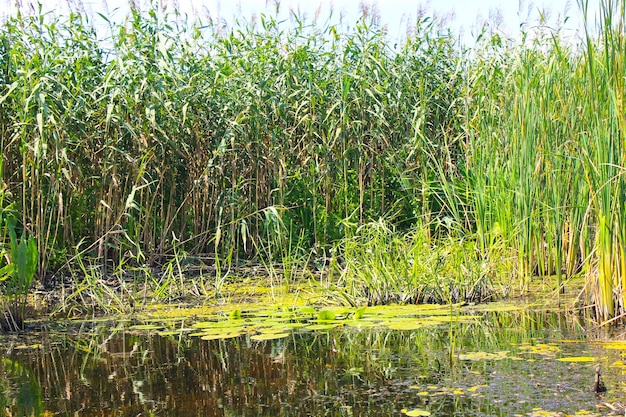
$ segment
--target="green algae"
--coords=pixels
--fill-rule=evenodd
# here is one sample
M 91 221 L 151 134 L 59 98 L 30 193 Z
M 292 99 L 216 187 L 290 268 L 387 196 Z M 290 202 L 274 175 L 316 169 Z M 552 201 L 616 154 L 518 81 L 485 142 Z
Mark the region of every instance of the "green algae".
M 403 409 L 402 411 L 406 416 L 410 417 L 429 416 L 431 415 L 431 413 L 425 410 L 418 409 L 410 410 Z
M 185 320 L 191 328 L 197 330 L 189 336 L 215 339 L 224 338 L 233 338 L 235 334 L 244 335 L 278 334 L 299 331 L 325 331 L 345 326 L 353 328 L 377 328 L 401 331 L 410 331 L 429 326 L 438 326 L 442 324 L 480 320 L 480 316 L 463 314 L 457 305 L 447 306 L 426 304 L 422 305 L 397 305 L 366 307 L 325 306 L 320 308 L 312 306 L 297 306 L 289 307 L 281 303 L 270 303 L 266 305 L 258 303 L 248 304 L 238 303 L 233 305 L 215 306 L 191 306 L 187 308 L 179 306 L 173 309 L 160 305 L 152 308 L 145 319 L 145 324 L 136 324 L 129 328 L 135 330 L 156 330 L 164 332 L 175 331 L 165 327 L 165 322 L 172 323 Z M 160 324 L 155 323 L 162 319 Z
M 574 363 L 581 362 L 594 362 L 598 361 L 598 358 L 593 356 L 568 356 L 570 357 L 565 357 L 557 358 L 556 360 L 563 362 L 570 362 Z
M 498 360 L 509 359 L 509 351 L 485 352 L 478 351 L 480 352 L 468 352 L 459 354 L 459 360 L 471 361 L 488 360 Z

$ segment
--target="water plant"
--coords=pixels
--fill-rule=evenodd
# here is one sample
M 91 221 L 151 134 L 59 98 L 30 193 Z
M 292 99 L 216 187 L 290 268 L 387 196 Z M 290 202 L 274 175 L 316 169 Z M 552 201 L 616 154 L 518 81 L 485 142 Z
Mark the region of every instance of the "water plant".
M 64 18 L 41 11 L 7 18 L 2 35 L 2 111 L 4 178 L 14 196 L 21 223 L 30 224 L 41 254 L 39 272 L 77 266 L 74 247 L 91 248 L 81 256 L 92 256 L 110 271 L 111 265 L 156 265 L 181 250 L 192 256 L 212 253 L 217 278 L 240 258 L 281 261 L 289 280 L 312 252 L 325 253 L 328 246 L 353 232 L 355 226 L 393 210 L 403 213 L 405 226 L 415 214 L 431 213 L 434 193 L 418 194 L 415 188 L 438 183 L 417 147 L 426 146 L 434 157 L 459 154 L 438 148 L 453 123 L 452 114 L 461 79 L 452 40 L 427 18 L 416 22 L 417 38 L 408 40 L 399 54 L 391 50 L 374 15 L 365 11 L 352 33 L 332 24 L 317 24 L 292 14 L 289 27 L 266 15 L 255 22 L 239 21 L 226 33 L 214 26 L 176 20 L 156 6 L 145 11 L 134 7 L 124 25 L 109 24 L 112 36 L 102 43 L 88 17 L 79 13 Z M 403 104 L 414 99 L 417 107 L 406 113 Z
M 9 250 L 4 252 L 8 263 L 0 269 L 0 280 L 3 284 L 3 317 L 1 321 L 2 330 L 15 331 L 24 329 L 24 323 L 28 293 L 33 281 L 38 265 L 38 253 L 36 240 L 24 231 L 18 240 L 16 229 L 17 223 L 10 206 L 0 214 L 0 220 L 4 220 L 4 227 L 0 227 L 0 230 L 8 231 L 9 239 Z
M 429 238 L 429 227 L 417 228 L 410 232 L 397 233 L 389 222 L 381 219 L 377 222 L 368 223 L 358 228 L 353 239 L 345 240 L 342 252 L 344 266 L 341 270 L 341 276 L 338 288 L 344 289 L 340 293 L 354 305 L 367 304 L 371 305 L 393 303 L 453 303 L 465 301 L 474 301 L 481 302 L 505 296 L 496 289 L 496 278 L 499 272 L 497 268 L 508 269 L 504 261 L 498 266 L 481 257 L 474 240 L 451 235 L 445 238 L 434 240 Z
M 241 265 L 258 264 L 275 280 L 293 287 L 299 277 L 320 274 L 328 287 L 342 288 L 347 303 L 434 300 L 445 302 L 524 292 L 539 278 L 560 292 L 581 272 L 588 278 L 586 301 L 594 303 L 598 319 L 608 320 L 624 313 L 623 159 L 622 136 L 624 1 L 603 1 L 597 29 L 588 24 L 583 42 L 574 41 L 542 19 L 531 29 L 523 25 L 520 41 L 485 30 L 471 50 L 462 47 L 443 21 L 420 15 L 410 23 L 411 29 L 401 43 L 391 46 L 374 10 L 365 7 L 352 29 L 318 16 L 310 20 L 293 13 L 284 22 L 269 13 L 220 25 L 189 20 L 154 5 L 133 8 L 123 24 L 77 12 L 63 17 L 39 10 L 6 18 L 0 32 L 0 145 L 3 151 L 0 184 L 19 224 L 36 243 L 39 275 L 45 279 L 53 271 L 77 277 L 91 270 L 80 263 L 103 266 L 90 286 L 121 276 L 136 267 L 138 280 L 156 287 L 159 299 L 188 290 L 182 260 L 201 259 L 203 270 L 213 273 L 191 294 L 201 294 L 209 281 L 219 289 Z M 103 39 L 98 24 L 109 28 Z M 584 0 L 580 10 L 590 20 Z M 5 231 L 4 254 L 9 240 Z

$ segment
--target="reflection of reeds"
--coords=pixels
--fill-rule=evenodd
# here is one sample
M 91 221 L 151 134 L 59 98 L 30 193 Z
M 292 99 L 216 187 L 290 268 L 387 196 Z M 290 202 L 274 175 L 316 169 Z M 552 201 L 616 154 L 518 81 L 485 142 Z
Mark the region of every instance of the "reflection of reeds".
M 521 344 L 535 345 L 546 334 L 553 338 L 570 340 L 576 327 L 557 313 L 524 311 L 485 313 L 485 318 L 410 331 L 342 327 L 326 332 L 294 331 L 289 337 L 272 341 L 252 341 L 247 334 L 236 339 L 204 341 L 184 334 L 164 337 L 129 325 L 108 323 L 88 326 L 66 338 L 58 334 L 31 335 L 26 343 L 40 345 L 32 349 L 15 349 L 11 354 L 38 388 L 45 408 L 58 413 L 89 415 L 100 415 L 105 397 L 107 407 L 126 410 L 131 415 L 156 413 L 166 408 L 170 415 L 188 415 L 190 409 L 200 410 L 207 416 L 221 416 L 226 411 L 236 415 L 257 415 L 261 406 L 268 415 L 278 415 L 287 407 L 293 407 L 292 415 L 323 415 L 332 400 L 350 406 L 358 416 L 391 415 L 400 401 L 414 402 L 418 391 L 406 385 L 431 386 L 440 394 L 457 385 L 465 389 L 491 383 L 496 375 L 516 379 L 520 361 L 490 360 L 469 363 L 459 358 L 459 354 L 470 352 L 499 352 L 505 356 L 516 356 L 511 351 Z M 464 409 L 467 413 L 496 415 L 504 412 L 486 412 L 484 407 L 494 407 L 493 395 L 501 395 L 518 402 L 517 393 L 496 393 L 486 398 L 479 396 Z M 422 398 L 434 407 L 444 406 L 446 400 L 442 394 Z M 585 376 L 577 382 L 588 390 L 589 379 Z M 168 320 L 163 323 L 176 328 L 188 327 Z M 380 401 L 372 401 L 372 393 L 389 393 L 381 396 Z M 555 365 L 556 361 L 541 361 L 542 365 L 538 368 Z M 536 396 L 537 388 L 529 383 L 527 388 Z M 546 372 L 545 378 L 554 382 L 554 376 Z M 553 400 L 553 393 L 541 391 L 541 395 L 547 395 Z M 537 373 L 538 367 L 527 371 Z

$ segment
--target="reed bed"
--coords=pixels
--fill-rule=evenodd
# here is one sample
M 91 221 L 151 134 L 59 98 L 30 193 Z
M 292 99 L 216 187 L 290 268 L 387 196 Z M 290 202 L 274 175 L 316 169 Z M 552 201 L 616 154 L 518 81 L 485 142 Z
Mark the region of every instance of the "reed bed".
M 67 269 L 77 271 L 83 259 L 96 259 L 104 276 L 123 264 L 127 268 L 167 264 L 181 252 L 190 257 L 209 256 L 218 281 L 242 260 L 300 266 L 326 258 L 334 247 L 332 265 L 342 270 L 333 284 L 349 284 L 351 300 L 375 295 L 382 301 L 431 301 L 417 294 L 443 294 L 436 301 L 491 298 L 517 288 L 524 292 L 533 276 L 554 278 L 554 289 L 562 289 L 575 273 L 587 276 L 587 293 L 602 321 L 625 313 L 626 223 L 624 168 L 624 1 L 603 1 L 601 20 L 576 42 L 542 25 L 518 42 L 487 34 L 470 51 L 462 48 L 443 22 L 421 16 L 415 20 L 405 41 L 392 48 L 373 11 L 365 9 L 353 29 L 292 15 L 287 23 L 266 14 L 225 28 L 188 21 L 154 7 L 142 11 L 135 7 L 121 26 L 108 22 L 112 35 L 102 40 L 85 15 L 21 14 L 3 21 L 0 33 L 0 209 L 18 214 L 19 228 L 37 240 L 39 278 Z M 373 257 L 364 249 L 373 241 L 380 243 Z M 419 250 L 447 255 L 442 258 L 419 255 Z M 413 255 L 403 260 L 395 257 L 404 250 Z M 346 271 L 362 271 L 350 278 Z

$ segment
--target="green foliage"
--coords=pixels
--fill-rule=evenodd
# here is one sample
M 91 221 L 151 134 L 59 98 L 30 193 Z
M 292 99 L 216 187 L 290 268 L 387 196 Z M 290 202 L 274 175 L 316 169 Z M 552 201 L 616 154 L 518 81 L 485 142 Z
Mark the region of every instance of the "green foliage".
M 4 216 L 5 230 L 8 230 L 10 241 L 8 256 L 9 261 L 0 271 L 0 280 L 4 281 L 4 295 L 8 301 L 8 305 L 5 305 L 4 319 L 2 323 L 3 328 L 9 330 L 21 330 L 23 327 L 27 297 L 37 269 L 39 260 L 36 240 L 32 236 L 28 238 L 23 230 L 20 240 L 18 240 L 16 230 L 16 220 L 10 212 Z
M 581 270 L 589 278 L 588 293 L 595 304 L 598 318 L 607 319 L 624 312 L 624 226 L 625 212 L 622 202 L 625 194 L 623 130 L 624 72 L 624 1 L 602 3 L 601 20 L 596 28 L 586 22 L 586 37 L 582 44 L 575 44 L 542 22 L 532 34 L 525 34 L 522 44 L 495 42 L 488 38 L 476 48 L 477 54 L 468 71 L 467 156 L 466 177 L 473 208 L 473 219 L 481 246 L 487 253 L 494 238 L 503 240 L 517 252 L 517 273 L 523 290 L 533 276 L 556 277 L 556 287 L 561 287 L 573 275 Z M 589 19 L 586 2 L 581 2 L 584 18 Z
M 9 232 L 10 240 L 12 267 L 10 277 L 7 277 L 5 281 L 7 295 L 10 297 L 19 295 L 24 296 L 27 294 L 32 282 L 37 269 L 38 261 L 38 253 L 36 241 L 33 237 L 29 237 L 23 232 L 21 237 L 18 241 L 15 229 L 16 227 L 15 220 L 12 216 L 8 216 L 5 220 Z
M 8 18 L 0 37 L 6 62 L 2 98 L 4 139 L 2 143 L 7 171 L 15 174 L 10 184 L 23 224 L 31 224 L 42 249 L 42 268 L 60 265 L 59 256 L 85 242 L 106 263 L 128 254 L 154 262 L 173 253 L 177 239 L 190 254 L 215 253 L 220 257 L 255 256 L 249 241 L 263 242 L 276 236 L 264 215 L 273 207 L 284 209 L 284 230 L 303 230 L 291 235 L 311 247 L 327 246 L 347 235 L 346 218 L 361 224 L 394 210 L 405 214 L 405 224 L 439 204 L 417 190 L 423 185 L 439 182 L 419 148 L 429 149 L 435 159 L 443 155 L 455 165 L 459 150 L 446 150 L 447 132 L 453 131 L 462 78 L 453 39 L 428 20 L 417 21 L 418 34 L 397 51 L 390 48 L 378 22 L 365 13 L 351 32 L 334 26 L 319 27 L 294 16 L 290 26 L 263 15 L 258 25 L 238 24 L 225 33 L 216 27 L 182 23 L 156 8 L 144 12 L 133 10 L 125 25 L 111 25 L 111 37 L 102 41 L 80 13 L 63 18 L 48 14 Z
M 25 316 L 25 309 L 27 296 L 37 270 L 39 260 L 37 243 L 34 237 L 28 236 L 24 229 L 18 241 L 17 232 L 17 220 L 15 216 L 14 204 L 7 201 L 10 195 L 5 184 L 1 179 L 3 168 L 3 159 L 0 155 L 0 280 L 3 284 L 3 294 L 4 298 L 3 305 L 4 311 L 1 325 L 4 330 L 22 330 Z
M 533 276 L 554 277 L 554 288 L 561 288 L 580 271 L 589 278 L 589 294 L 603 320 L 623 313 L 626 302 L 626 223 L 624 167 L 624 0 L 602 4 L 602 18 L 596 31 L 588 25 L 584 43 L 575 43 L 542 21 L 518 42 L 483 33 L 475 49 L 465 52 L 438 21 L 420 16 L 406 40 L 392 49 L 379 22 L 366 11 L 351 29 L 313 22 L 292 15 L 288 24 L 268 15 L 225 28 L 184 21 L 153 6 L 144 12 L 134 8 L 123 25 L 109 24 L 111 37 L 101 39 L 84 15 L 20 14 L 3 22 L 0 36 L 0 143 L 4 167 L 0 172 L 0 207 L 11 209 L 30 237 L 4 239 L 0 247 L 4 258 L 0 275 L 21 282 L 13 290 L 24 293 L 30 285 L 34 256 L 42 274 L 51 267 L 90 271 L 81 261 L 104 266 L 95 276 L 104 279 L 110 266 L 146 269 L 165 264 L 165 278 L 154 280 L 162 297 L 170 283 L 180 290 L 185 286 L 180 259 L 211 254 L 218 288 L 241 259 L 253 260 L 290 285 L 315 255 L 324 261 L 330 247 L 341 249 L 331 257 L 350 302 L 368 298 L 369 302 L 484 299 L 499 274 L 512 278 L 524 292 Z
M 360 226 L 353 238 L 344 241 L 343 255 L 345 266 L 342 271 L 342 282 L 335 291 L 354 305 L 372 305 L 392 303 L 447 303 L 467 301 L 485 301 L 507 295 L 495 289 L 496 278 L 511 270 L 512 266 L 501 259 L 497 266 L 494 258 L 490 260 L 482 260 L 474 240 L 457 237 L 453 235 L 434 241 L 428 238 L 428 227 L 418 228 L 408 233 L 398 233 L 391 228 L 388 222 L 380 220 Z

